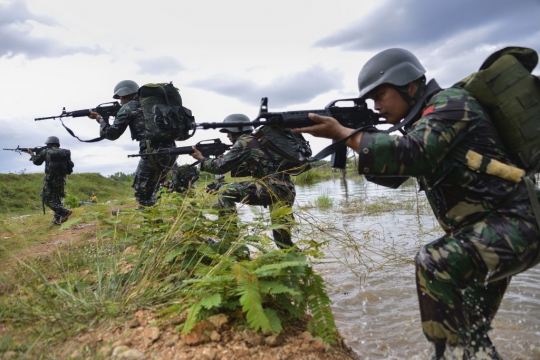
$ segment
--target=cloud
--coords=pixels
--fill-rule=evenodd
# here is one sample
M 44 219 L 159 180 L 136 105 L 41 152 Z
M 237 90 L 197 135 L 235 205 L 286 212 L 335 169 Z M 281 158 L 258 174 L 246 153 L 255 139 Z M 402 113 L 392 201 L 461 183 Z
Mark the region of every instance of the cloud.
M 104 52 L 98 47 L 93 48 L 76 46 L 76 47 L 67 46 L 54 39 L 35 36 L 34 31 L 37 26 L 58 26 L 56 22 L 48 17 L 35 15 L 31 13 L 23 1 L 16 0 L 12 2 L 4 5 L 0 4 L 0 58 L 4 57 L 11 58 L 18 55 L 23 55 L 30 60 L 47 57 L 53 58 L 80 53 L 94 54 Z
M 505 1 L 481 0 L 471 1 L 467 0 L 437 1 L 436 5 L 430 0 L 403 0 L 401 1 L 386 1 L 370 13 L 365 15 L 360 21 L 317 41 L 314 47 L 339 47 L 344 50 L 357 51 L 370 51 L 379 50 L 390 47 L 427 47 L 435 43 L 458 37 L 471 30 L 479 30 L 481 35 L 474 38 L 477 44 L 487 43 L 498 44 L 511 42 L 529 35 L 531 41 L 530 46 L 537 47 L 540 43 L 540 29 L 537 24 L 540 17 L 540 2 L 536 0 L 524 0 L 515 2 Z
M 138 61 L 137 64 L 140 68 L 138 72 L 139 74 L 160 75 L 173 75 L 181 71 L 186 69 L 177 59 L 171 56 L 163 56 L 165 57 L 153 58 L 149 58 L 143 59 Z
M 326 70 L 320 66 L 316 65 L 306 70 L 298 73 L 277 78 L 269 83 L 264 84 L 247 79 L 232 79 L 224 76 L 205 79 L 191 82 L 189 86 L 196 87 L 222 95 L 235 98 L 247 104 L 252 105 L 256 103 L 263 97 L 269 97 L 269 106 L 274 107 L 285 107 L 290 105 L 304 103 L 308 102 L 317 96 L 324 93 L 341 88 L 343 84 L 343 74 L 337 70 Z

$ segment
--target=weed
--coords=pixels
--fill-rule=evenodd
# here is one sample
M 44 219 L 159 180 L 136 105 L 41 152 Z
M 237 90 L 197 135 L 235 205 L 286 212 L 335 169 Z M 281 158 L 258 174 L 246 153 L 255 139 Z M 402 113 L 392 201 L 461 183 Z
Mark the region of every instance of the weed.
M 327 209 L 332 207 L 333 205 L 333 199 L 326 195 L 320 195 L 315 201 L 315 206 L 322 209 Z

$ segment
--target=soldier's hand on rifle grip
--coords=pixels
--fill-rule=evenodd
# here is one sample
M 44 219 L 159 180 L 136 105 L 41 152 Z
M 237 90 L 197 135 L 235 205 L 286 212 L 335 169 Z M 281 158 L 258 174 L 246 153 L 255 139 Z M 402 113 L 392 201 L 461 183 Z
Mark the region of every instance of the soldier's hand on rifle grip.
M 335 119 L 332 117 L 318 115 L 310 112 L 308 116 L 311 121 L 318 123 L 315 125 L 307 127 L 291 129 L 295 132 L 300 133 L 307 133 L 317 137 L 328 138 L 337 141 L 349 136 L 354 130 L 343 126 Z M 358 152 L 358 149 L 362 133 L 360 132 L 349 139 L 346 144 L 354 150 Z
M 102 119 L 101 115 L 99 113 L 95 112 L 90 109 L 89 108 L 90 115 L 88 115 L 89 118 L 94 119 L 99 123 L 101 123 Z
M 204 158 L 203 154 L 195 147 L 193 145 L 193 153 L 189 154 L 196 160 L 203 160 Z
M 32 150 L 31 149 L 27 149 L 26 152 L 31 155 L 33 155 L 34 154 Z

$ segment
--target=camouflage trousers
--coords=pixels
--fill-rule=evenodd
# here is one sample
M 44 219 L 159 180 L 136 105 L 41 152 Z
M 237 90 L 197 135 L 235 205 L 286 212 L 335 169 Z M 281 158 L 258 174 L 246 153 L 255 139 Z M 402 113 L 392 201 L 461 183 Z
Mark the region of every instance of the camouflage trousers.
M 155 156 L 141 157 L 136 170 L 133 185 L 136 201 L 143 206 L 153 206 L 157 200 L 157 190 L 159 189 L 158 185 L 166 178 L 168 173 L 175 163 L 178 156 L 166 155 L 162 155 L 160 156 Z
M 439 345 L 457 345 L 468 346 L 472 342 L 486 337 L 512 276 L 533 266 L 538 262 L 538 253 L 540 249 L 540 232 L 529 207 L 523 204 L 515 208 L 515 212 L 492 213 L 480 221 L 446 235 L 422 247 L 415 258 L 416 268 L 416 279 L 423 331 L 428 340 Z
M 70 211 L 64 207 L 63 203 L 63 199 L 65 196 L 65 185 L 63 179 L 53 179 L 51 180 L 46 180 L 43 187 L 42 191 L 40 195 L 42 199 L 43 204 L 50 208 L 54 213 L 54 217 L 53 221 L 58 220 Z
M 265 180 L 257 179 L 235 183 L 227 184 L 221 187 L 218 202 L 215 207 L 221 209 L 227 209 L 229 213 L 235 211 L 235 203 L 241 203 L 251 205 L 269 206 L 271 214 L 271 220 L 272 224 L 286 225 L 287 229 L 277 229 L 272 231 L 273 235 L 274 241 L 279 248 L 287 248 L 293 245 L 290 232 L 290 226 L 294 221 L 294 216 L 291 214 L 280 216 L 273 215 L 274 211 L 283 206 L 292 207 L 296 194 L 294 184 L 289 180 L 277 180 L 270 178 L 265 178 Z

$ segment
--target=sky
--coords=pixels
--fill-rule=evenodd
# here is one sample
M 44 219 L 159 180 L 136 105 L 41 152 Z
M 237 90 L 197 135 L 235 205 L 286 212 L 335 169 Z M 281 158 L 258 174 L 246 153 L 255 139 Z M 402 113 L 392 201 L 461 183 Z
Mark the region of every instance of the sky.
M 269 111 L 322 109 L 333 100 L 358 96 L 357 78 L 362 65 L 379 51 L 394 47 L 406 48 L 416 55 L 427 70 L 428 79 L 435 78 L 441 86 L 448 87 L 476 70 L 491 53 L 506 46 L 524 46 L 540 51 L 540 0 L 375 0 L 275 0 L 268 2 L 253 0 L 155 0 L 151 2 L 138 0 L 0 0 L 0 127 L 0 142 L 3 148 L 43 146 L 47 137 L 53 135 L 60 138 L 61 146 L 71 150 L 75 173 L 96 172 L 106 176 L 119 172 L 130 174 L 135 171 L 139 159 L 126 156 L 138 153 L 138 143 L 132 140 L 128 129 L 118 140 L 83 144 L 68 134 L 59 120 L 33 121 L 38 117 L 59 115 L 64 107 L 69 111 L 93 108 L 100 104 L 112 101 L 113 89 L 120 80 L 130 79 L 140 84 L 172 81 L 180 90 L 184 105 L 192 110 L 197 122 L 220 122 L 229 114 L 242 113 L 253 119 L 258 115 L 261 97 L 268 97 Z M 43 172 L 43 165 L 39 167 L 28 161 L 29 155 L 0 151 L 0 173 L 24 173 Z M 83 140 L 99 136 L 99 125 L 87 117 L 67 118 L 63 122 Z M 198 129 L 193 139 L 177 142 L 177 146 L 190 146 L 201 140 L 220 138 L 224 143 L 229 141 L 219 131 Z M 305 135 L 315 154 L 331 142 Z M 185 155 L 179 157 L 178 163 L 192 163 L 193 159 Z

